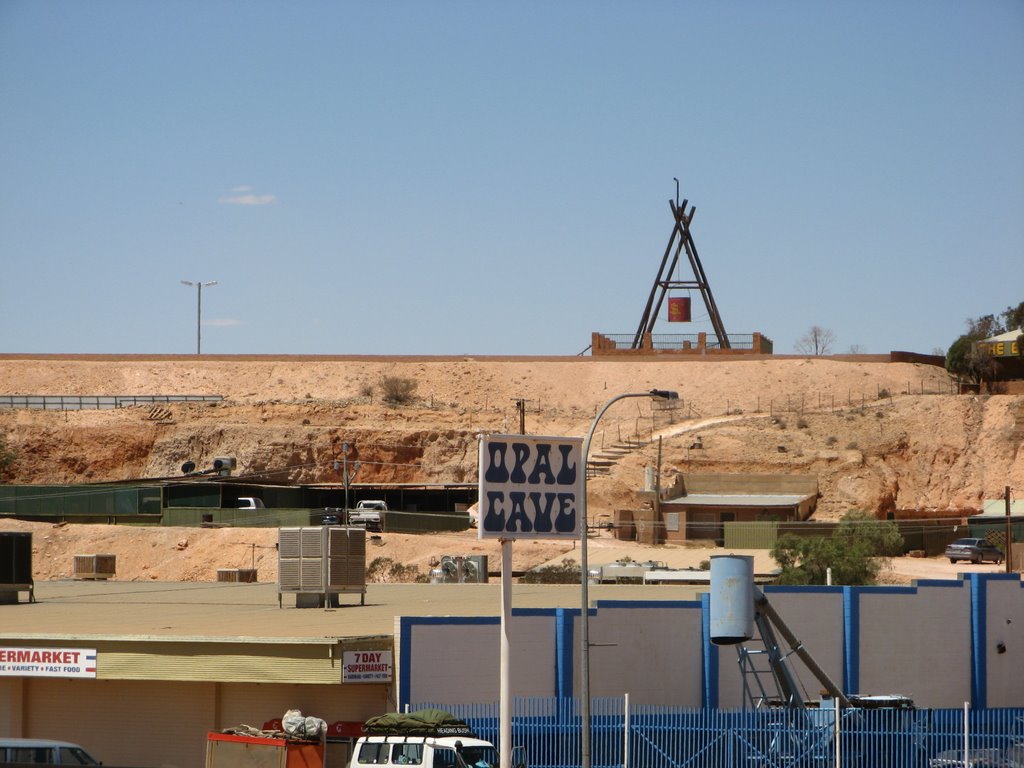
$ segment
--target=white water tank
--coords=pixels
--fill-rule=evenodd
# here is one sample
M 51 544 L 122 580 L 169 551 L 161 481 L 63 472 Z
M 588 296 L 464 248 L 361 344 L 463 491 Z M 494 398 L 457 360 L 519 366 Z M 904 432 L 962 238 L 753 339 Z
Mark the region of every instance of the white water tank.
M 754 599 L 753 556 L 720 555 L 711 557 L 710 579 L 711 583 L 710 598 L 710 638 L 713 643 L 721 645 L 737 644 L 747 641 L 753 636 L 754 624 Z

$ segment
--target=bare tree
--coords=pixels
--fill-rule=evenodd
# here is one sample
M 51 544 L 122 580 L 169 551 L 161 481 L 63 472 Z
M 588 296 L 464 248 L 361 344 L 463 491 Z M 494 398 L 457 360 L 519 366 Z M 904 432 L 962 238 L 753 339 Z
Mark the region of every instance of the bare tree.
M 819 356 L 824 355 L 829 353 L 835 340 L 835 336 L 834 331 L 814 325 L 807 332 L 794 346 L 797 351 L 804 354 Z

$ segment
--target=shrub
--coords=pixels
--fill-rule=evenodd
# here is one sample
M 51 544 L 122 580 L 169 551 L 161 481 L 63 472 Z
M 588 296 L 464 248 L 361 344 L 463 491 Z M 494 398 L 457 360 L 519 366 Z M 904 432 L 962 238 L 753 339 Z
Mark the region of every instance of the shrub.
M 580 566 L 569 559 L 564 559 L 560 564 L 550 565 L 528 571 L 520 578 L 520 583 L 537 584 L 580 584 Z
M 891 397 L 889 390 L 886 388 L 881 388 L 878 393 L 878 399 L 885 399 Z
M 834 436 L 829 436 L 825 442 L 827 446 L 832 447 L 838 442 L 838 438 Z
M 413 397 L 413 393 L 417 387 L 417 382 L 412 379 L 402 377 L 390 376 L 386 376 L 381 379 L 380 386 L 383 402 L 394 404 L 406 404 L 412 401 Z
M 827 570 L 831 569 L 833 585 L 867 585 L 876 583 L 884 559 L 901 553 L 904 542 L 895 523 L 879 521 L 864 512 L 853 510 L 845 514 L 832 537 L 801 537 L 790 534 L 780 537 L 771 553 L 782 569 L 779 579 L 779 584 L 796 585 L 825 584 Z
M 807 421 L 802 417 L 797 420 L 796 425 L 798 429 L 807 429 L 809 425 Z
M 366 576 L 367 582 L 390 583 L 424 583 L 429 581 L 429 576 L 421 573 L 416 566 L 402 564 L 386 557 L 377 557 L 367 567 Z

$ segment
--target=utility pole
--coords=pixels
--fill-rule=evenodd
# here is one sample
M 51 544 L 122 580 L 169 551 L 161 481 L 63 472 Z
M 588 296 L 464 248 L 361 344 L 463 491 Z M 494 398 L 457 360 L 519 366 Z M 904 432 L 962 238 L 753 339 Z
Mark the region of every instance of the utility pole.
M 344 489 L 344 505 L 345 511 L 344 518 L 344 522 L 347 526 L 349 519 L 349 494 L 350 484 L 360 466 L 360 462 L 354 462 L 350 473 L 348 459 L 350 451 L 350 443 L 344 442 L 341 447 L 342 453 L 342 460 L 340 467 Z M 334 465 L 335 470 L 339 471 L 339 462 L 335 460 Z
M 519 434 L 526 434 L 525 425 L 525 416 L 526 400 L 522 398 L 514 399 L 519 416 Z
M 1005 512 L 1006 537 L 1005 566 L 1005 572 L 1009 573 L 1013 572 L 1013 530 L 1011 522 L 1011 494 L 1009 486 L 1005 486 L 1004 492 Z

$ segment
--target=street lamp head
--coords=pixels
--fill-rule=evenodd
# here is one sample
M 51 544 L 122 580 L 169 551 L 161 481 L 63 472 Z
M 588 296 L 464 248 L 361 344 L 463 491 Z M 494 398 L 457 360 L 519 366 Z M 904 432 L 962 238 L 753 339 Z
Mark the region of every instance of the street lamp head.
M 648 394 L 654 397 L 669 400 L 678 400 L 679 398 L 678 392 L 674 391 L 655 389 L 651 389 Z
M 180 282 L 184 285 L 191 287 L 195 285 L 195 283 L 191 281 L 185 280 L 181 280 Z

